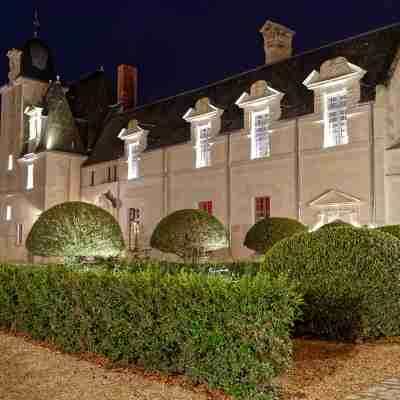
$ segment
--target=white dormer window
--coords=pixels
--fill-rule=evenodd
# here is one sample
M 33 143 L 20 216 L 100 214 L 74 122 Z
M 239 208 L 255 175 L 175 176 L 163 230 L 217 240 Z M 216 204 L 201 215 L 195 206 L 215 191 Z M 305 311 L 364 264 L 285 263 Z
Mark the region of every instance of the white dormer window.
M 270 146 L 271 140 L 270 142 L 269 120 L 268 111 L 260 111 L 258 112 L 253 112 L 252 115 L 251 153 L 251 158 L 255 159 L 269 156 L 271 150 Z
M 42 113 L 43 109 L 39 107 L 34 106 L 30 106 L 25 109 L 25 114 L 28 115 L 29 119 L 29 131 L 28 138 L 30 141 L 39 138 L 41 134 L 42 128 L 42 119 L 43 121 Z
M 11 153 L 8 157 L 8 168 L 7 166 L 8 171 L 12 171 L 13 169 L 14 159 L 13 161 L 13 156 Z
M 136 179 L 139 178 L 139 147 L 138 143 L 128 143 L 128 180 Z
M 7 205 L 6 208 L 6 221 L 11 221 L 12 217 L 12 209 L 11 205 Z
M 346 91 L 341 91 L 339 92 L 325 95 L 325 124 L 324 147 L 331 147 L 346 144 L 348 143 L 347 125 L 346 104 Z
M 202 126 L 197 127 L 197 132 L 196 155 L 196 168 L 200 168 L 205 167 L 210 165 L 210 147 L 209 140 L 210 124 L 200 125 Z
M 29 190 L 33 189 L 34 187 L 34 164 L 31 164 L 27 165 L 27 180 L 26 189 Z

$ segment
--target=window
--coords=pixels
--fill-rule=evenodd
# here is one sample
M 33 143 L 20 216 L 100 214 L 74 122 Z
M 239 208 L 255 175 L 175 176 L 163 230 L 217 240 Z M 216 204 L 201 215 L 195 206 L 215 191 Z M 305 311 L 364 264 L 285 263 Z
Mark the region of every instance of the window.
M 94 186 L 95 184 L 95 171 L 93 170 L 91 171 L 90 186 Z
M 139 176 L 139 166 L 138 147 L 138 143 L 129 143 L 128 146 L 128 180 L 137 179 Z
M 209 134 L 210 129 L 210 125 L 208 123 L 207 125 L 199 126 L 197 130 L 196 157 L 196 168 L 200 168 L 205 167 L 210 165 Z
M 138 243 L 139 239 L 141 222 L 141 212 L 139 208 L 129 208 L 128 218 L 129 240 L 129 249 L 132 250 L 138 249 L 139 245 Z
M 8 171 L 12 171 L 13 169 L 13 156 L 11 153 L 8 157 Z
M 270 198 L 268 197 L 256 197 L 255 200 L 255 222 L 257 222 L 265 218 L 271 217 L 270 216 Z
M 34 115 L 30 115 L 29 120 L 29 140 L 32 140 L 40 137 L 40 135 L 42 127 L 42 117 L 39 115 L 32 114 Z
M 12 207 L 9 205 L 7 205 L 6 208 L 6 221 L 11 221 L 12 217 Z
M 112 171 L 111 167 L 107 167 L 107 180 L 108 182 L 112 182 Z
M 346 104 L 346 92 L 344 91 L 338 93 L 326 95 L 325 98 L 325 128 L 324 147 L 330 147 L 349 143 L 348 142 L 347 127 Z
M 209 215 L 213 215 L 213 202 L 211 201 L 201 201 L 200 203 L 199 201 L 198 208 L 201 210 L 208 212 Z
M 254 112 L 252 116 L 253 120 L 252 129 L 252 143 L 251 158 L 254 159 L 270 156 L 270 133 L 268 128 L 269 122 L 268 112 L 264 111 L 262 112 Z
M 16 243 L 18 246 L 22 245 L 23 239 L 23 225 L 20 223 L 19 222 L 16 226 Z
M 29 190 L 33 189 L 34 187 L 34 166 L 33 164 L 29 164 L 27 167 L 27 182 L 26 189 Z

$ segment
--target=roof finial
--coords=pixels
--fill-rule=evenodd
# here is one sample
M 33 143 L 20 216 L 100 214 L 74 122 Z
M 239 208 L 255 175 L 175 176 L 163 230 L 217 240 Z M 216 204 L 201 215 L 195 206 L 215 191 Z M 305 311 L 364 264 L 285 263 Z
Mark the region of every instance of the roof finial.
M 34 19 L 33 23 L 34 29 L 34 37 L 37 38 L 39 33 L 40 23 L 38 15 L 38 12 L 36 8 L 34 15 Z

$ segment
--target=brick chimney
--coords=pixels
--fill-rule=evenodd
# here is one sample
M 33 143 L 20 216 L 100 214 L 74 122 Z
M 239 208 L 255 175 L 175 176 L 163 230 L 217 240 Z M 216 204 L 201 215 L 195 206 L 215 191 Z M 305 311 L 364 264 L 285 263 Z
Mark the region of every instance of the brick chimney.
M 138 73 L 136 68 L 129 65 L 123 64 L 118 66 L 118 103 L 123 105 L 125 109 L 136 107 L 137 103 L 137 77 Z
M 284 26 L 271 21 L 267 21 L 261 29 L 260 32 L 263 36 L 264 40 L 264 45 L 266 64 L 277 62 L 288 58 L 292 56 L 293 50 L 292 43 L 295 32 Z

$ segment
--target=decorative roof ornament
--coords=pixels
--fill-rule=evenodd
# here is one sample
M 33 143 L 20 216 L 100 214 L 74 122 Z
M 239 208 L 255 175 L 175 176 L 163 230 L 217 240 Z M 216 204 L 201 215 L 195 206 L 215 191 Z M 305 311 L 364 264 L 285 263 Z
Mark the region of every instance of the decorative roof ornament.
M 34 36 L 36 39 L 39 35 L 40 23 L 38 15 L 38 12 L 36 8 L 34 15 L 34 19 L 33 23 L 34 29 Z

